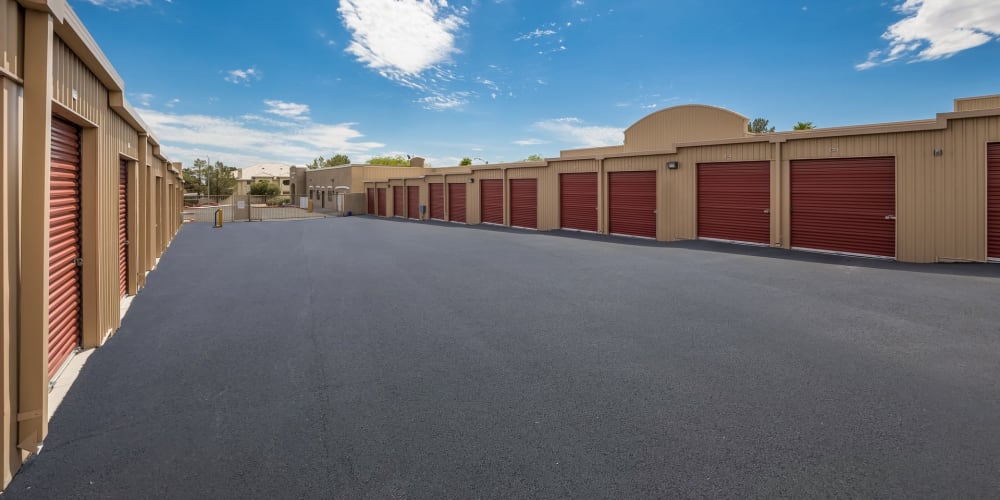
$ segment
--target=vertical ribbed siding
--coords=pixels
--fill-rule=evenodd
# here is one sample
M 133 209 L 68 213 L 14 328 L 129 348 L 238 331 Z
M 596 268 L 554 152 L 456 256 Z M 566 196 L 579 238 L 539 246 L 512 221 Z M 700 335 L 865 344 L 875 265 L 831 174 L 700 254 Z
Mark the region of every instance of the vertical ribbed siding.
M 791 162 L 791 243 L 793 247 L 882 256 L 895 256 L 895 185 L 895 160 L 891 157 L 815 160 L 799 160 Z
M 386 188 L 376 188 L 377 196 L 377 214 L 380 216 L 387 216 L 387 201 Z
M 419 186 L 407 186 L 407 217 L 411 219 L 419 219 L 420 217 L 419 209 L 420 201 L 420 193 Z
M 443 220 L 445 216 L 444 203 L 444 183 L 428 183 L 430 200 L 429 203 L 430 219 Z
M 698 238 L 709 238 L 765 244 L 770 243 L 770 162 L 703 163 L 697 165 Z
M 512 179 L 509 181 L 510 187 L 510 214 L 511 226 L 535 229 L 538 227 L 538 215 L 537 211 L 538 201 L 538 184 L 537 179 Z
M 398 217 L 405 217 L 405 188 L 401 186 L 396 186 L 392 188 L 393 192 L 393 216 Z
M 448 183 L 448 221 L 466 223 L 466 183 Z
M 50 235 L 48 333 L 48 378 L 53 377 L 63 363 L 80 343 L 81 309 L 82 302 L 80 268 L 75 260 L 81 257 L 80 212 L 80 175 L 79 130 L 73 125 L 53 116 L 52 122 L 49 231 Z
M 656 171 L 639 171 L 637 172 L 613 172 L 608 174 L 609 194 L 609 228 L 611 233 L 616 234 L 656 238 L 657 216 L 657 178 Z
M 597 232 L 598 227 L 598 181 L 596 173 L 562 173 L 560 177 L 560 228 Z
M 480 200 L 481 206 L 481 213 L 482 223 L 503 225 L 504 208 L 503 203 L 504 199 L 503 182 L 501 179 L 490 179 L 480 181 L 481 196 Z
M 375 214 L 376 210 L 375 205 L 376 201 L 375 188 L 367 188 L 367 214 Z
M 993 143 L 988 145 L 987 156 L 988 173 L 987 204 L 987 254 L 989 259 L 1000 259 L 1000 143 Z
M 119 268 L 119 292 L 120 297 L 125 297 L 128 293 L 128 164 L 125 160 L 121 160 L 119 170 L 118 207 L 118 218 L 119 222 L 118 226 Z

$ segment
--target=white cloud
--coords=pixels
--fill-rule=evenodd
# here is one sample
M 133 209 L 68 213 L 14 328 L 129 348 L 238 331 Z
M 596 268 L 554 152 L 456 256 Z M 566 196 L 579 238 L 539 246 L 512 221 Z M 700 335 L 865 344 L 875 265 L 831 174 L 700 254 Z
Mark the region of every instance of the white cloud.
M 540 28 L 533 31 L 519 36 L 514 39 L 514 41 L 522 41 L 554 35 L 558 32 L 550 29 L 541 30 Z
M 248 84 L 252 81 L 260 80 L 261 76 L 260 72 L 255 67 L 244 69 L 236 69 L 228 71 L 226 73 L 225 81 L 236 84 Z
M 983 45 L 1000 37 L 1000 3 L 996 0 L 906 0 L 893 9 L 905 17 L 888 27 L 882 38 L 888 41 L 888 50 L 872 50 L 865 61 L 854 66 L 859 70 L 866 70 L 878 65 L 898 60 L 906 60 L 910 62 L 935 60 L 950 57 L 962 51 Z
M 216 159 L 237 166 L 266 161 L 275 161 L 300 164 L 307 163 L 319 154 L 342 153 L 352 156 L 364 156 L 377 149 L 385 147 L 383 143 L 363 140 L 364 134 L 357 130 L 357 123 L 324 124 L 306 120 L 284 121 L 250 115 L 235 118 L 195 114 L 178 114 L 149 109 L 140 109 L 139 112 L 163 146 L 164 153 L 174 161 L 181 161 L 188 165 L 196 157 Z
M 151 5 L 151 0 L 85 0 L 89 3 L 97 6 L 106 7 L 112 10 L 117 10 L 124 7 L 134 7 L 144 5 Z
M 468 104 L 471 93 L 465 92 L 457 92 L 449 94 L 441 94 L 429 95 L 419 99 L 416 101 L 426 109 L 434 111 L 441 111 L 458 109 Z
M 338 10 L 345 26 L 352 34 L 352 40 L 346 50 L 367 66 L 391 78 L 397 77 L 415 76 L 437 65 L 447 63 L 452 55 L 458 52 L 455 43 L 456 34 L 467 24 L 463 17 L 467 10 L 450 8 L 445 0 L 341 0 Z
M 573 117 L 565 117 L 540 121 L 531 125 L 535 129 L 549 133 L 556 139 L 570 143 L 574 146 L 589 147 L 596 147 L 612 145 L 618 145 L 623 143 L 623 130 L 615 127 L 598 126 L 586 125 L 581 119 Z
M 514 144 L 523 146 L 536 145 L 546 144 L 549 142 L 539 139 L 532 138 L 530 139 L 525 139 L 517 140 L 513 141 Z
M 170 100 L 164 105 L 168 108 L 172 108 L 174 107 L 182 101 L 178 98 L 174 98 Z
M 146 107 L 150 106 L 152 101 L 156 97 L 150 93 L 136 93 L 131 95 L 140 106 Z
M 281 101 L 279 100 L 265 100 L 264 103 L 268 108 L 264 112 L 286 118 L 290 118 L 298 120 L 305 120 L 310 110 L 309 105 Z

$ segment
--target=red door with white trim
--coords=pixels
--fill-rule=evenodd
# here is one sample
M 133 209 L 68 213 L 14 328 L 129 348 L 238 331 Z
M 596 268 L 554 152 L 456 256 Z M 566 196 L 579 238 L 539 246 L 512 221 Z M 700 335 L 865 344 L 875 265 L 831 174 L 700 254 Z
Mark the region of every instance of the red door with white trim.
M 504 203 L 503 181 L 498 179 L 493 179 L 489 180 L 482 180 L 480 184 L 481 194 L 481 211 L 483 223 L 502 225 L 504 216 L 503 201 Z
M 419 208 L 419 186 L 407 186 L 407 217 L 411 219 L 420 219 Z
M 118 209 L 119 263 L 119 279 L 120 297 L 125 297 L 128 292 L 128 177 L 128 164 L 126 160 L 121 160 L 119 170 Z
M 466 183 L 448 183 L 448 221 L 466 223 Z
M 429 215 L 431 219 L 444 220 L 445 215 L 444 190 L 444 183 L 428 183 L 429 193 Z
M 697 165 L 697 175 L 698 237 L 764 244 L 770 244 L 770 161 L 753 162 L 703 163 Z
M 612 172 L 608 174 L 609 204 L 609 233 L 636 236 L 651 238 L 656 238 L 657 204 L 656 171 L 637 171 L 635 172 Z
M 510 187 L 510 216 L 511 226 L 527 228 L 533 229 L 537 229 L 537 179 L 512 179 L 509 181 Z
M 894 257 L 896 241 L 895 204 L 895 161 L 893 157 L 793 160 L 791 164 L 791 247 L 867 255 Z
M 393 192 L 393 217 L 405 217 L 405 188 L 401 186 L 396 186 L 392 188 Z
M 1000 143 L 990 143 L 987 148 L 988 183 L 987 196 L 988 201 L 987 206 L 987 254 L 989 259 L 1000 259 Z
M 598 190 L 597 173 L 565 173 L 560 175 L 560 228 L 596 232 L 598 227 L 598 213 L 597 208 Z
M 53 377 L 79 344 L 81 336 L 82 298 L 80 268 L 81 249 L 80 210 L 80 182 L 81 174 L 79 130 L 75 125 L 53 116 L 52 122 L 50 189 L 49 249 L 48 376 Z

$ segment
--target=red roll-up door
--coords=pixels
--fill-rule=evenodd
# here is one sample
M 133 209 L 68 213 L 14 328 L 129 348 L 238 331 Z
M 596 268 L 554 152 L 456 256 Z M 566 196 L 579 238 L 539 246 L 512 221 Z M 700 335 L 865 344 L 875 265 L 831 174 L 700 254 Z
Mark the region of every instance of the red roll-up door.
M 393 191 L 393 197 L 394 201 L 393 212 L 393 216 L 398 217 L 405 217 L 405 188 L 400 186 L 392 187 Z
M 796 160 L 791 162 L 791 243 L 793 247 L 880 256 L 895 256 L 895 163 L 893 157 L 810 160 Z
M 656 210 L 657 202 L 656 171 L 640 171 L 638 172 L 613 172 L 608 174 L 609 192 L 609 233 L 637 236 L 652 238 L 656 238 Z
M 120 163 L 118 198 L 119 267 L 120 297 L 125 297 L 128 292 L 128 204 L 128 175 L 127 162 L 123 159 Z
M 375 189 L 371 188 L 367 188 L 367 214 L 375 214 L 376 212 L 375 203 L 376 205 L 376 196 Z
M 444 220 L 445 215 L 444 204 L 444 183 L 428 183 L 429 191 L 430 214 L 429 215 L 431 219 Z
M 482 180 L 480 184 L 481 192 L 481 206 L 482 222 L 485 223 L 502 225 L 504 213 L 503 206 L 504 197 L 502 180 Z
M 73 125 L 53 116 L 52 124 L 50 190 L 49 297 L 48 320 L 48 377 L 52 377 L 80 343 L 81 305 L 81 288 L 80 267 L 77 260 L 81 257 L 80 210 L 80 173 L 79 130 Z
M 378 211 L 379 216 L 387 216 L 387 199 L 386 188 L 376 188 L 377 195 Z
M 419 206 L 419 186 L 409 186 L 407 189 L 407 216 L 411 219 L 420 219 Z
M 463 183 L 448 183 L 448 193 L 449 197 L 448 202 L 448 219 L 449 221 L 466 223 L 466 185 Z
M 597 232 L 598 222 L 597 201 L 598 197 L 597 178 L 597 173 L 566 173 L 560 175 L 560 228 Z
M 512 226 L 537 229 L 537 179 L 510 179 L 510 217 Z
M 989 259 L 1000 259 L 1000 143 L 990 143 L 988 147 L 987 154 L 988 176 L 988 201 L 987 254 Z
M 698 237 L 766 244 L 770 243 L 770 162 L 709 163 L 698 164 L 697 173 Z

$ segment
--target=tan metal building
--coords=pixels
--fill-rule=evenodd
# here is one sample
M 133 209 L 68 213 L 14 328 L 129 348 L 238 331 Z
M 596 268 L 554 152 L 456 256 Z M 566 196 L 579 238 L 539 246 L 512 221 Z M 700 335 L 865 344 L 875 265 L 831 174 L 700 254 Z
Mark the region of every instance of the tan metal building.
M 309 169 L 305 167 L 291 167 L 289 175 L 291 183 L 291 197 L 296 200 L 303 195 L 313 201 L 313 207 L 320 209 L 333 209 L 361 214 L 367 213 L 364 186 L 366 181 L 382 179 L 399 176 L 421 175 L 430 169 L 424 169 L 424 159 L 419 157 L 410 158 L 410 166 L 387 166 L 360 164 L 354 164 L 315 169 Z M 335 206 L 338 192 L 343 194 L 343 207 Z
M 49 386 L 74 350 L 100 346 L 119 328 L 121 299 L 137 292 L 178 229 L 182 200 L 180 165 L 169 163 L 146 125 L 125 99 L 123 82 L 65 0 L 0 0 L 0 263 L 3 267 L 0 377 L 3 405 L 0 464 L 4 486 L 28 456 L 37 452 L 47 434 Z
M 788 248 L 881 257 L 910 262 L 986 261 L 1000 258 L 1000 95 L 955 100 L 955 110 L 927 120 L 764 134 L 748 133 L 748 118 L 730 111 L 704 105 L 686 105 L 665 109 L 646 116 L 624 131 L 624 145 L 562 151 L 559 157 L 540 162 L 432 169 L 420 176 L 390 177 L 365 183 L 370 212 L 388 216 L 409 216 L 393 206 L 415 195 L 427 209 L 419 218 L 526 227 L 540 230 L 569 229 L 673 241 L 701 238 Z M 392 191 L 402 186 L 417 186 L 417 191 Z

